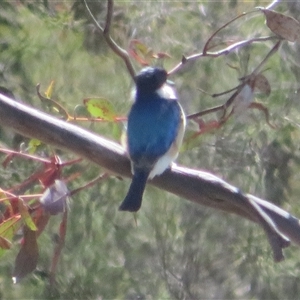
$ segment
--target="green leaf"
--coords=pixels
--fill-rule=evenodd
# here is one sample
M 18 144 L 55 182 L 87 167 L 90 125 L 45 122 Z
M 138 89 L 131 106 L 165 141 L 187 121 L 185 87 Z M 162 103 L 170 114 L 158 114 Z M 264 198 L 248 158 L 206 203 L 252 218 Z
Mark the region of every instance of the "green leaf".
M 20 214 L 21 214 L 22 219 L 26 224 L 32 231 L 36 231 L 37 229 L 37 228 L 30 215 L 28 211 L 28 207 L 26 205 L 23 201 L 24 200 L 19 199 L 18 205 Z
M 8 239 L 12 238 L 14 234 L 19 228 L 21 224 L 21 221 L 19 225 L 18 222 L 21 219 L 19 215 L 17 215 L 8 219 L 1 223 L 0 228 L 0 236 L 4 237 Z
M 52 80 L 49 85 L 46 91 L 45 90 L 45 94 L 46 98 L 50 99 L 52 95 L 53 91 L 54 83 L 54 81 Z
M 28 152 L 31 154 L 34 154 L 39 146 L 42 144 L 40 140 L 36 139 L 35 140 L 34 138 L 30 140 L 29 143 L 29 148 Z
M 0 248 L 0 257 L 4 254 L 7 247 L 12 240 L 14 235 L 18 231 L 22 224 L 21 219 L 21 218 L 18 214 L 16 217 L 16 215 L 12 217 L 1 223 L 0 228 L 1 243 Z
M 96 118 L 100 118 L 107 121 L 114 121 L 116 116 L 116 114 L 113 106 L 107 99 L 99 97 L 100 98 L 87 98 L 83 100 L 84 104 L 91 115 L 91 116 Z

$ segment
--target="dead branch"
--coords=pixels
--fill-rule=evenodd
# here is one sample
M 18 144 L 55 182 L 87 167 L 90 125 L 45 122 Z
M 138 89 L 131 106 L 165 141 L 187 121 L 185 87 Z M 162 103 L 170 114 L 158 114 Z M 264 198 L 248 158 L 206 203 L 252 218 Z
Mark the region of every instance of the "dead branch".
M 244 194 L 237 188 L 209 173 L 178 166 L 174 166 L 169 170 L 149 183 L 195 203 L 214 208 L 223 211 L 239 215 L 261 225 L 265 231 L 273 251 L 274 260 L 279 261 L 283 259 L 282 249 L 289 245 L 288 239 L 300 246 L 300 229 L 299 220 L 280 208 L 266 201 L 251 195 Z M 47 144 L 70 151 L 80 156 L 96 163 L 111 172 L 123 176 L 130 177 L 130 164 L 124 149 L 120 145 L 72 124 L 53 117 L 36 109 L 17 102 L 5 96 L 0 93 L 0 125 L 9 127 L 13 130 L 25 136 L 36 138 Z

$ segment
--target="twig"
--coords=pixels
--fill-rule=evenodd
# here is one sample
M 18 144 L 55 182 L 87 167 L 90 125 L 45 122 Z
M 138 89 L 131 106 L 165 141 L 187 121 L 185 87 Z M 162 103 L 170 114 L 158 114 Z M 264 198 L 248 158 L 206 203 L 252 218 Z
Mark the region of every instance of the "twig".
M 181 60 L 181 62 L 176 65 L 172 70 L 168 72 L 169 75 L 173 75 L 180 70 L 183 66 L 189 62 L 197 60 L 200 58 L 205 57 L 218 57 L 222 55 L 227 55 L 231 52 L 238 48 L 250 45 L 254 43 L 266 41 L 282 39 L 280 37 L 276 36 L 269 36 L 267 37 L 261 37 L 250 39 L 245 40 L 237 42 L 219 51 L 213 52 L 199 53 L 191 55 L 192 56 L 184 57 L 185 58 Z
M 245 16 L 248 13 L 242 13 L 242 14 L 238 16 L 226 23 L 214 32 L 209 38 L 205 44 L 204 48 L 203 49 L 203 54 L 206 55 L 208 48 L 209 44 L 211 41 L 216 35 L 218 33 L 223 29 L 238 19 Z
M 36 88 L 37 94 L 39 98 L 42 102 L 43 103 L 47 105 L 48 105 L 50 102 L 52 107 L 56 108 L 60 115 L 61 114 L 65 120 L 70 120 L 71 117 L 70 116 L 63 106 L 54 100 L 53 100 L 49 98 L 44 97 L 40 92 L 40 84 L 37 84 Z
M 261 69 L 270 57 L 277 52 L 282 42 L 283 41 L 279 40 L 268 53 L 266 56 L 261 62 L 254 70 L 251 74 L 253 77 L 253 75 L 257 75 L 260 71 Z
M 70 197 L 79 192 L 86 189 L 103 180 L 109 177 L 109 174 L 107 173 L 103 173 L 105 174 L 102 174 L 98 176 L 83 186 L 80 187 L 73 190 L 69 192 L 69 195 Z
M 278 41 L 268 53 L 266 56 L 253 71 L 250 75 L 243 77 L 243 82 L 238 86 L 228 91 L 218 94 L 211 95 L 215 97 L 221 95 L 222 95 L 231 91 L 236 90 L 230 97 L 226 102 L 225 104 L 221 105 L 188 115 L 186 119 L 195 119 L 195 118 L 221 110 L 225 111 L 224 112 L 223 117 L 222 115 L 221 119 L 225 116 L 226 110 L 233 102 L 234 100 L 246 84 L 247 84 L 259 73 L 261 69 L 272 55 L 277 52 L 281 44 L 281 41 Z M 268 111 L 263 108 L 260 104 L 256 103 L 252 103 L 252 106 L 261 110 L 264 111 L 268 125 L 274 128 L 274 126 L 273 125 L 269 123 L 269 118 Z
M 200 112 L 192 114 L 187 116 L 187 119 L 194 119 L 201 116 L 211 113 L 221 110 L 225 111 L 224 112 L 224 113 L 221 117 L 221 119 L 223 119 L 226 113 L 227 108 L 230 106 L 236 97 L 240 92 L 247 82 L 245 81 L 236 88 L 236 90 L 224 104 L 219 106 L 214 107 Z
M 105 35 L 109 35 L 110 33 L 110 29 L 112 21 L 114 8 L 114 4 L 113 0 L 107 0 L 107 11 L 105 27 L 103 31 L 104 36 Z
M 100 25 L 94 16 L 89 7 L 86 1 L 87 0 L 83 0 L 87 10 L 93 22 L 96 27 L 103 35 L 107 43 L 116 55 L 123 59 L 129 73 L 133 80 L 135 80 L 135 71 L 131 62 L 130 59 L 128 52 L 119 46 L 112 38 L 110 34 L 110 29 L 112 20 L 113 12 L 113 0 L 107 0 L 107 9 L 106 22 L 104 28 Z
M 216 106 L 212 108 L 207 109 L 196 113 L 191 114 L 186 116 L 187 119 L 194 119 L 208 114 L 221 110 L 225 110 L 224 105 L 219 105 L 221 106 Z

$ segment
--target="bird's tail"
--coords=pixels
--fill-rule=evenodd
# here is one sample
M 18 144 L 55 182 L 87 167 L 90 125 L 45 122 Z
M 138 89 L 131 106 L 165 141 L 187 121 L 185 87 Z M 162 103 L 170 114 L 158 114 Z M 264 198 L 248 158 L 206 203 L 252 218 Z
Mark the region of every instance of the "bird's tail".
M 143 195 L 146 183 L 149 175 L 149 171 L 139 170 L 135 170 L 129 190 L 124 200 L 121 205 L 120 204 L 119 210 L 124 211 L 136 212 L 140 209 Z

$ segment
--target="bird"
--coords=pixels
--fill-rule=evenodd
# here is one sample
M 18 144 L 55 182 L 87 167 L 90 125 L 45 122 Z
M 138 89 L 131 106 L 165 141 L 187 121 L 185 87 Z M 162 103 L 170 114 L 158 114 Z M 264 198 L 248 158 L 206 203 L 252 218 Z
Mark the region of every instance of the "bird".
M 131 169 L 133 176 L 127 195 L 119 207 L 120 211 L 136 212 L 140 209 L 147 180 L 163 173 L 177 157 L 183 139 L 186 122 L 184 112 L 172 87 L 167 81 L 168 74 L 166 70 L 160 67 L 151 67 L 149 66 L 141 70 L 135 77 L 135 91 L 134 102 L 128 115 L 127 124 L 127 129 L 125 141 L 125 146 L 131 162 Z

